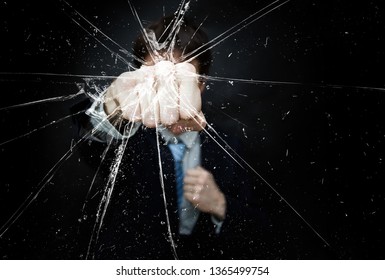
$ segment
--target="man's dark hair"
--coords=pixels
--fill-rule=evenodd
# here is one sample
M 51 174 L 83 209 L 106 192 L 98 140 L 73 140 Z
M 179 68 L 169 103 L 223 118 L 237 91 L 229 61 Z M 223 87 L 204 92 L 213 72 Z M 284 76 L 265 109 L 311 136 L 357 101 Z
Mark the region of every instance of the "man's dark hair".
M 188 19 L 185 16 L 178 32 L 175 37 L 175 44 L 174 49 L 184 53 L 185 55 L 188 54 L 209 42 L 208 37 L 202 29 L 197 27 Z M 160 19 L 160 20 L 149 25 L 146 29 L 153 31 L 157 39 L 160 44 L 166 40 L 172 29 L 171 27 L 167 28 L 170 24 L 173 25 L 174 16 L 168 16 Z M 195 59 L 199 62 L 199 67 L 198 72 L 202 75 L 208 75 L 212 59 L 211 52 L 208 48 L 208 45 L 201 50 L 205 50 Z M 137 57 L 143 60 L 150 54 L 143 35 L 140 35 L 133 44 L 133 54 Z M 138 68 L 143 64 L 138 60 L 134 58 L 134 65 Z

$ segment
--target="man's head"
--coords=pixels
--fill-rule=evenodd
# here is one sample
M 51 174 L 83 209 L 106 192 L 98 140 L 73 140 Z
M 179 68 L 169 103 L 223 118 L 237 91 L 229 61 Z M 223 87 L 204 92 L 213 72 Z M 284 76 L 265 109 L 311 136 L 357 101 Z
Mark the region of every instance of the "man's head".
M 156 38 L 156 39 L 160 46 L 168 38 L 174 38 L 173 56 L 179 58 L 182 54 L 186 55 L 208 43 L 208 38 L 205 32 L 201 29 L 195 26 L 191 21 L 184 17 L 180 25 L 178 32 L 169 36 L 172 31 L 173 33 L 174 16 L 168 16 L 162 18 L 158 21 L 151 24 L 145 29 L 149 32 L 152 31 Z M 208 74 L 212 59 L 210 50 L 208 50 L 206 46 L 201 54 L 194 59 L 193 64 L 198 66 L 196 71 L 203 76 Z M 148 60 L 151 55 L 149 50 L 150 48 L 146 42 L 145 38 L 141 34 L 133 44 L 133 54 L 144 61 Z M 134 60 L 134 65 L 139 68 L 142 63 L 138 60 Z M 159 52 L 164 52 L 168 50 L 163 49 Z M 168 41 L 165 48 L 169 47 Z

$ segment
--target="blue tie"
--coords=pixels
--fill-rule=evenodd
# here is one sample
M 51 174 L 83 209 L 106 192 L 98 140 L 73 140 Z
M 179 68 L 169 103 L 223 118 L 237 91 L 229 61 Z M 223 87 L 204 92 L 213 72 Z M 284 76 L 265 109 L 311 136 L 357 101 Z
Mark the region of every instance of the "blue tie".
M 184 175 L 183 168 L 183 163 L 182 163 L 185 150 L 186 146 L 182 143 L 177 143 L 179 144 L 169 144 L 168 146 L 173 156 L 175 163 L 175 168 L 176 188 L 177 196 L 178 208 L 180 208 L 182 202 L 183 192 L 183 179 Z

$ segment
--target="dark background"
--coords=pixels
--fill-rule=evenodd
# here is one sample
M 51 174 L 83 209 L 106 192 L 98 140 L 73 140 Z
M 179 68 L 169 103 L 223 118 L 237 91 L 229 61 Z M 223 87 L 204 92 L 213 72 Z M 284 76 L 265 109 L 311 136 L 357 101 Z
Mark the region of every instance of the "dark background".
M 330 245 L 326 245 L 258 176 L 250 172 L 250 179 L 261 188 L 261 197 L 276 216 L 275 237 L 267 241 L 271 249 L 259 257 L 273 259 L 383 259 L 385 254 L 384 227 L 384 143 L 385 139 L 384 110 L 384 9 L 382 1 L 298 1 L 294 0 L 252 24 L 213 49 L 212 76 L 270 81 L 256 84 L 208 81 L 204 99 L 208 112 L 214 116 L 209 121 L 225 139 L 233 132 L 226 130 L 226 125 L 235 122 L 242 126 L 244 145 L 240 155 L 283 196 Z M 86 157 L 100 157 L 100 151 L 85 157 L 77 152 L 50 173 L 52 168 L 74 143 L 74 129 L 70 118 L 1 146 L 0 227 L 6 222 L 31 193 L 38 195 L 0 239 L 0 257 L 6 259 L 84 259 L 95 213 L 93 208 L 95 197 L 87 202 L 87 211 L 81 211 L 96 167 L 87 164 Z M 41 99 L 74 94 L 83 86 L 89 94 L 97 92 L 91 85 L 101 86 L 109 84 L 110 79 L 94 79 L 90 82 L 84 78 L 41 74 L 119 75 L 128 68 L 100 43 L 118 53 L 119 48 L 99 34 L 94 35 L 100 42 L 71 20 L 80 18 L 64 2 L 22 1 L 15 2 L 5 1 L 0 3 L 1 25 L 0 80 L 2 87 L 0 108 Z M 93 1 L 69 2 L 74 8 L 124 48 L 130 50 L 132 41 L 140 32 L 126 1 L 117 1 L 100 4 Z M 78 98 L 73 100 L 42 103 L 24 107 L 0 110 L 1 128 L 0 143 L 24 134 L 69 114 L 69 108 L 78 102 Z M 265 6 L 269 1 L 191 1 L 190 15 L 198 24 L 208 16 L 202 28 L 213 38 Z M 180 1 L 132 1 L 144 24 L 158 19 L 163 13 L 171 15 L 177 8 Z M 80 23 L 89 33 L 95 31 L 82 19 Z

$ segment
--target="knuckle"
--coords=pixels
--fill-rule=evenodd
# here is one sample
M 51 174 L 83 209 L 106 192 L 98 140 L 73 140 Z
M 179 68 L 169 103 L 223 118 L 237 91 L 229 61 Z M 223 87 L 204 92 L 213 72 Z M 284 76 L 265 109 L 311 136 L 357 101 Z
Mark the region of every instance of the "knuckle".
M 200 185 L 204 185 L 205 183 L 205 178 L 204 177 L 200 177 L 200 179 L 199 177 L 197 183 Z
M 210 177 L 210 173 L 207 171 L 203 171 L 202 175 L 202 179 L 205 181 Z

